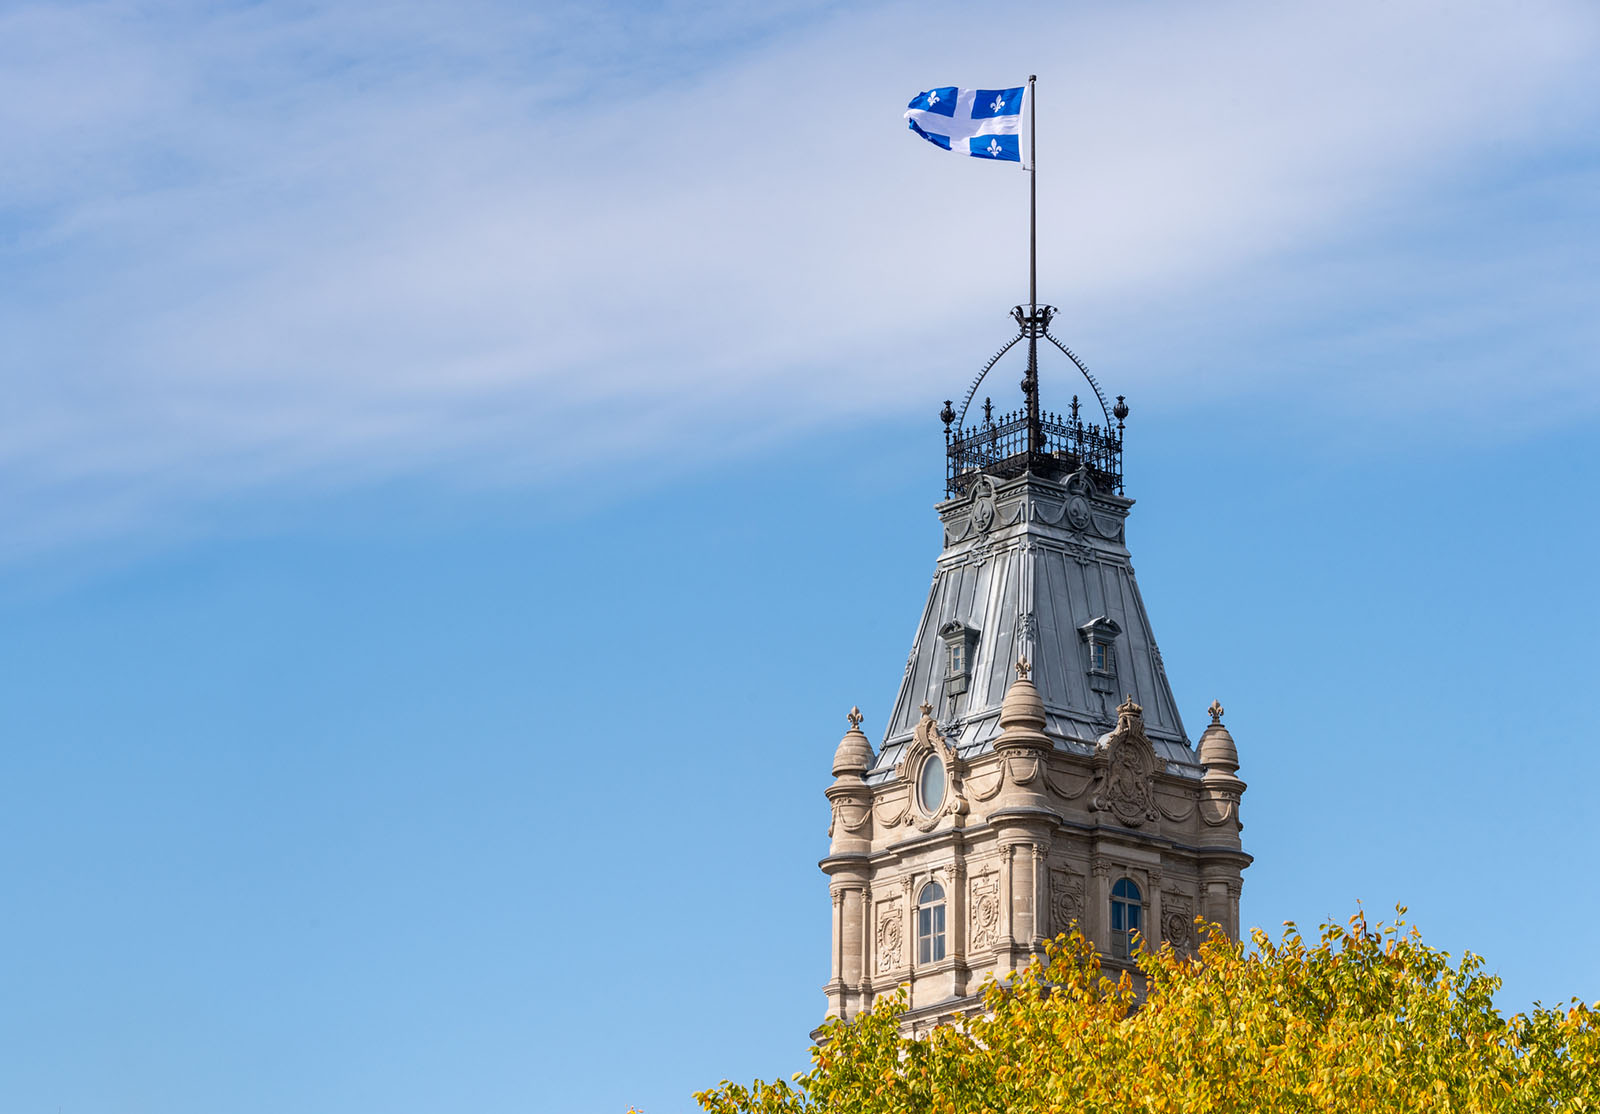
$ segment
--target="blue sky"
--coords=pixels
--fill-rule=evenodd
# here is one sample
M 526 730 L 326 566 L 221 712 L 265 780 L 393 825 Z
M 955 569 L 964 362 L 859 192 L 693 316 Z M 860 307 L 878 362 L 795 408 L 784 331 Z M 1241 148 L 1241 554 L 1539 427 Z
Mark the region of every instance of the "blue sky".
M 0 7 L 0 514 L 0 881 L 0 1105 L 20 1111 L 683 1110 L 692 1088 L 800 1068 L 827 972 L 826 801 L 829 760 L 852 703 L 881 731 L 934 563 L 942 463 L 937 412 L 1009 334 L 1006 309 L 1025 295 L 1026 180 L 1015 169 L 943 156 L 903 131 L 899 108 L 920 88 L 1040 79 L 1041 296 L 1062 308 L 1057 331 L 1129 403 L 1130 544 L 1163 656 L 1192 731 L 1220 697 L 1244 762 L 1247 921 L 1267 927 L 1407 904 L 1430 941 L 1486 954 L 1508 1008 L 1600 994 L 1592 885 L 1597 587 L 1600 19 L 1584 2 L 1517 4 L 1007 6 L 1013 34 L 956 34 L 971 8 L 951 5 L 143 5 L 116 3 Z M 1062 406 L 1077 385 L 1047 365 L 1043 390 Z

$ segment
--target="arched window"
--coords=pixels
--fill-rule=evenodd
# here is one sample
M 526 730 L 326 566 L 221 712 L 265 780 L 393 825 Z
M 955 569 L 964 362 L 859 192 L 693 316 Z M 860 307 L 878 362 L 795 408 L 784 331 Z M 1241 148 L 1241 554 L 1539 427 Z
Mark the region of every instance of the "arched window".
M 1111 900 L 1111 955 L 1116 958 L 1128 958 L 1132 953 L 1134 945 L 1134 934 L 1142 931 L 1142 895 L 1137 885 L 1129 878 L 1122 878 L 1113 886 Z
M 942 960 L 945 956 L 945 892 L 937 882 L 930 882 L 920 891 L 917 914 L 919 963 L 926 964 Z

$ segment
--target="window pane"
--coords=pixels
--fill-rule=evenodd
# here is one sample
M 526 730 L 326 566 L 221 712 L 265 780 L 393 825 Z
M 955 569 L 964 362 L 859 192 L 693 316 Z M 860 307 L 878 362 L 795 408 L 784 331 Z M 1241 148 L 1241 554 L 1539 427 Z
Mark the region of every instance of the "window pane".
M 941 885 L 935 882 L 930 882 L 921 891 L 918 900 L 919 904 L 927 905 L 937 901 L 942 901 L 945 895 Z
M 945 956 L 945 938 L 942 934 L 935 937 L 933 941 L 933 961 L 942 960 Z
M 1142 928 L 1142 908 L 1137 905 L 1130 905 L 1128 908 L 1128 928 L 1134 930 L 1138 930 Z
M 1126 906 L 1121 901 L 1113 901 L 1111 909 L 1112 919 L 1112 928 L 1114 932 L 1119 932 L 1125 930 L 1126 926 L 1125 919 L 1125 914 Z
M 924 760 L 920 771 L 919 786 L 922 807 L 926 812 L 933 813 L 942 805 L 945 794 L 945 774 L 942 762 L 937 755 L 931 755 Z

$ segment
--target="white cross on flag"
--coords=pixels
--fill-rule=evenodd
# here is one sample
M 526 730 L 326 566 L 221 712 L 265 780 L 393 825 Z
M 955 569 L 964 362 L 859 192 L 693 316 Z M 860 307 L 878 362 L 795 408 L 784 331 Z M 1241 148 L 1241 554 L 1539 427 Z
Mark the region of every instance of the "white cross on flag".
M 921 93 L 911 101 L 904 115 L 911 130 L 943 149 L 980 158 L 1021 163 L 1024 169 L 1031 169 L 1032 152 L 1026 149 L 1021 126 L 1025 111 L 1029 111 L 1027 86 L 1008 89 L 987 89 L 940 87 Z

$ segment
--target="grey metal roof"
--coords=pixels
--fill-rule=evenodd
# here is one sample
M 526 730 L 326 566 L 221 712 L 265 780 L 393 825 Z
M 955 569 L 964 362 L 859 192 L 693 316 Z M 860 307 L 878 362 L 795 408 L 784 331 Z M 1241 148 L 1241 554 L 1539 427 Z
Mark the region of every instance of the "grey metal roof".
M 1086 751 L 1116 723 L 1116 706 L 1129 694 L 1143 707 L 1147 735 L 1178 773 L 1200 774 L 1177 709 L 1124 542 L 1125 521 L 1134 501 L 1096 487 L 1089 473 L 1081 471 L 1056 481 L 1031 472 L 1009 480 L 983 475 L 964 494 L 939 505 L 945 542 L 871 781 L 882 780 L 894 768 L 926 702 L 962 755 L 982 754 L 999 732 L 998 713 L 1019 657 L 1028 657 L 1047 713 L 1047 729 L 1060 748 Z M 942 630 L 959 639 L 954 622 L 977 631 L 966 693 L 955 692 Z M 1092 672 L 1088 638 L 1111 638 L 1113 666 L 1109 674 Z

